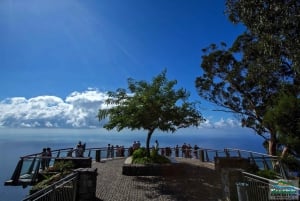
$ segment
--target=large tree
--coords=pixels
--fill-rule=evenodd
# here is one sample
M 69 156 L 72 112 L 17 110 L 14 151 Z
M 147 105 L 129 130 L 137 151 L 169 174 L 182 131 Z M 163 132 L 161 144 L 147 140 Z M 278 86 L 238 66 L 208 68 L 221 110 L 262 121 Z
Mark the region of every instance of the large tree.
M 203 74 L 196 79 L 196 86 L 200 96 L 222 107 L 221 111 L 230 112 L 236 114 L 241 120 L 242 125 L 253 129 L 260 135 L 269 141 L 269 154 L 276 154 L 276 145 L 278 141 L 277 128 L 274 124 L 264 124 L 264 117 L 267 111 L 278 103 L 278 98 L 282 92 L 287 91 L 297 98 L 299 94 L 299 86 L 300 42 L 299 28 L 300 24 L 299 16 L 300 6 L 299 1 L 287 0 L 278 1 L 264 0 L 253 1 L 245 0 L 229 0 L 226 2 L 228 18 L 234 23 L 242 23 L 245 27 L 245 32 L 238 37 L 230 48 L 224 42 L 219 46 L 213 44 L 203 50 L 202 63 Z
M 285 93 L 278 96 L 278 100 L 276 104 L 269 108 L 264 117 L 263 124 L 269 126 L 268 124 L 272 124 L 272 126 L 276 128 L 278 137 L 280 143 L 284 145 L 283 151 L 281 156 L 284 157 L 288 151 L 293 151 L 293 153 L 300 153 L 300 99 L 296 97 L 292 94 L 287 94 Z
M 189 93 L 185 89 L 181 88 L 176 90 L 174 88 L 177 82 L 176 80 L 168 81 L 166 77 L 166 71 L 163 71 L 149 83 L 145 81 L 136 81 L 132 79 L 128 79 L 128 91 L 125 89 L 119 89 L 115 92 L 108 92 L 109 97 L 106 101 L 106 103 L 111 106 L 107 109 L 100 109 L 98 115 L 99 121 L 107 117 L 110 119 L 103 127 L 109 130 L 115 128 L 119 131 L 125 128 L 128 128 L 134 130 L 139 129 L 137 130 L 143 129 L 148 131 L 146 143 L 147 155 L 150 156 L 149 148 L 151 136 L 156 129 L 168 132 L 168 131 L 175 132 L 177 129 L 192 126 L 198 126 L 204 119 L 196 107 L 196 103 L 188 102 Z

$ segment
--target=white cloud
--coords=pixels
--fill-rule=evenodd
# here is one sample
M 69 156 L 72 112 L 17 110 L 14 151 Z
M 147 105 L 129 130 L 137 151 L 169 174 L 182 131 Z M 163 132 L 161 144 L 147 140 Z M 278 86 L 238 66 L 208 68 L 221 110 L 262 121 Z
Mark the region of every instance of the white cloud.
M 98 111 L 102 106 L 107 95 L 95 89 L 90 89 L 83 92 L 73 92 L 64 100 L 55 96 L 39 96 L 28 99 L 21 97 L 15 97 L 6 99 L 0 102 L 0 127 L 29 127 L 48 128 L 52 127 L 67 128 L 80 128 L 99 127 L 100 125 L 97 116 Z
M 233 127 L 231 128 L 236 127 L 240 127 L 240 123 L 237 119 L 233 119 L 231 118 L 225 119 L 221 118 L 220 120 L 213 122 L 209 119 L 211 118 L 207 118 L 205 122 L 201 123 L 200 128 L 224 128 Z
M 107 97 L 106 93 L 101 92 L 96 89 L 89 89 L 80 93 L 76 91 L 72 93 L 63 100 L 62 98 L 54 96 L 39 96 L 27 99 L 23 97 L 15 97 L 6 99 L 0 102 L 0 127 L 15 128 L 96 128 L 101 126 L 97 118 L 98 110 L 101 108 L 107 108 L 107 106 L 104 102 Z M 237 120 L 231 119 L 221 119 L 218 121 L 212 121 L 212 117 L 209 117 L 205 122 L 200 125 L 201 128 L 214 128 L 233 127 L 237 127 L 241 124 Z

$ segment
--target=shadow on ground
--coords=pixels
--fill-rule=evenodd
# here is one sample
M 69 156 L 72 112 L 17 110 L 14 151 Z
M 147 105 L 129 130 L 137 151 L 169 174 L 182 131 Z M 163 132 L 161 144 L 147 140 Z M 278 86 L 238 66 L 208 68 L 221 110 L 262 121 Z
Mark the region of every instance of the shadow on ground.
M 136 177 L 136 182 L 151 183 L 154 189 L 157 193 L 149 195 L 149 199 L 152 199 L 160 195 L 168 195 L 172 200 L 177 201 L 216 201 L 222 198 L 222 193 L 220 181 L 220 176 L 217 172 L 212 169 L 206 167 L 202 167 L 191 164 L 184 163 L 180 163 L 176 169 L 176 171 L 168 172 L 164 173 L 164 176 L 158 177 Z

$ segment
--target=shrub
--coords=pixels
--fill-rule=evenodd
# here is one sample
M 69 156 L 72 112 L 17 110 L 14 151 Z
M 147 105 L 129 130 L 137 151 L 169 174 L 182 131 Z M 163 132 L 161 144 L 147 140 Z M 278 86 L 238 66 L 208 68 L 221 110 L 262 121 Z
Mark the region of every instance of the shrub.
M 268 179 L 277 179 L 278 177 L 278 176 L 276 172 L 272 170 L 259 170 L 257 173 L 257 175 Z
M 55 163 L 54 162 L 53 168 L 52 170 L 65 174 L 65 173 L 69 173 L 74 167 L 73 163 L 71 162 L 73 161 L 60 161 Z
M 147 157 L 147 152 L 145 148 L 141 148 L 139 149 L 134 151 L 132 158 L 132 162 L 138 164 L 143 164 L 156 163 L 161 164 L 166 163 L 170 163 L 170 160 L 167 158 L 158 154 L 158 150 L 153 149 L 150 154 L 150 157 Z

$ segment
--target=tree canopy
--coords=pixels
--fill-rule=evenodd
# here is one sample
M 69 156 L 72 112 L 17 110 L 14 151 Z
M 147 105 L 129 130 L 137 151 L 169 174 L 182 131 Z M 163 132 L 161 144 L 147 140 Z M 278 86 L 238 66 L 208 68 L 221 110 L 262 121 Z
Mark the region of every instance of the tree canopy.
M 177 83 L 177 80 L 168 81 L 166 77 L 166 70 L 161 73 L 152 79 L 152 82 L 140 81 L 136 81 L 130 77 L 128 80 L 128 90 L 124 89 L 119 89 L 114 92 L 108 92 L 109 97 L 105 102 L 112 107 L 105 109 L 100 109 L 98 115 L 99 121 L 107 117 L 110 119 L 103 127 L 109 130 L 115 128 L 119 131 L 125 128 L 128 128 L 134 130 L 138 130 L 142 129 L 148 131 L 146 146 L 148 154 L 149 156 L 149 147 L 151 136 L 156 129 L 166 132 L 175 132 L 177 129 L 184 128 L 191 126 L 198 126 L 204 119 L 196 107 L 196 103 L 188 102 L 189 94 L 184 88 L 176 89 L 174 88 Z
M 280 1 L 262 0 L 255 1 L 241 0 L 227 0 L 226 4 L 228 17 L 234 23 L 242 23 L 245 27 L 245 32 L 238 36 L 230 48 L 224 42 L 219 45 L 213 44 L 208 47 L 203 49 L 203 53 L 201 66 L 203 70 L 203 74 L 196 79 L 196 87 L 200 96 L 222 107 L 222 111 L 234 113 L 240 118 L 242 125 L 253 129 L 267 140 L 269 140 L 269 154 L 275 154 L 278 137 L 279 126 L 271 123 L 266 124 L 264 120 L 268 111 L 272 108 L 277 107 L 282 94 L 288 94 L 297 99 L 299 98 L 299 86 L 300 38 L 299 32 L 300 20 L 300 5 L 299 1 L 287 0 Z

